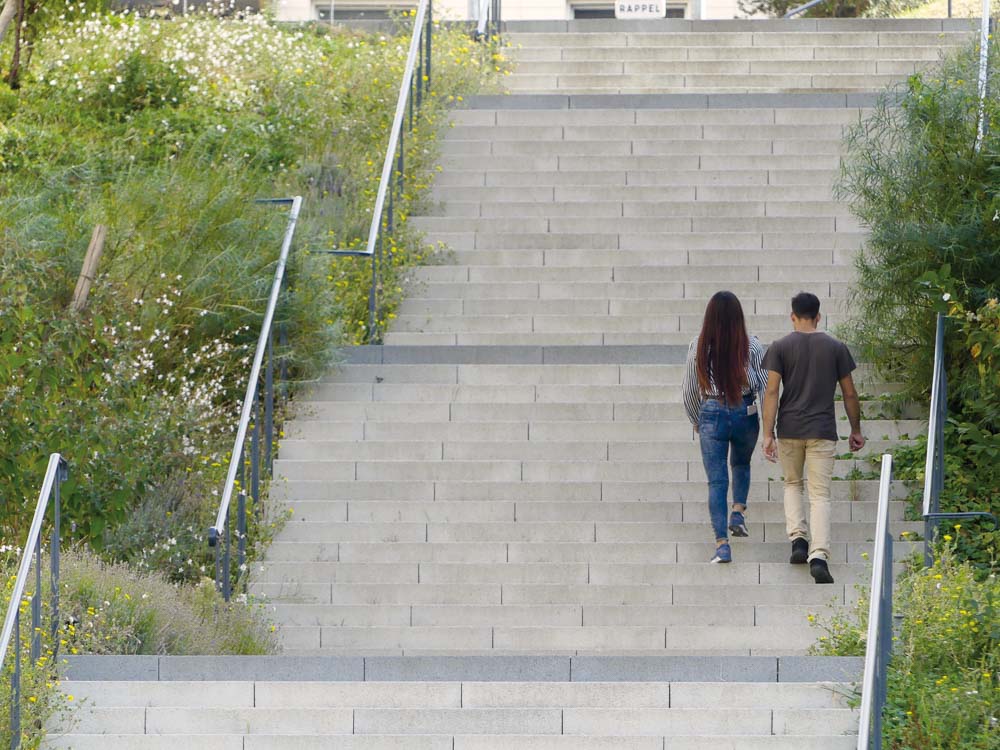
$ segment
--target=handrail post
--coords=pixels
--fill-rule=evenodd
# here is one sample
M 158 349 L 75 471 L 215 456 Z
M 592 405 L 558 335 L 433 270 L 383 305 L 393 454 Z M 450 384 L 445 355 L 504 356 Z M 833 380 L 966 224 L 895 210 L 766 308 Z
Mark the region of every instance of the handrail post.
M 255 510 L 259 508 L 260 476 L 260 469 L 261 453 L 260 449 L 261 435 L 261 427 L 260 423 L 261 413 L 261 406 L 259 396 L 255 400 L 254 425 L 251 440 L 251 495 Z
M 237 528 L 238 568 L 240 575 L 245 571 L 246 557 L 247 527 L 247 518 L 246 495 L 242 490 L 237 497 Z
M 272 457 L 274 406 L 274 339 L 273 332 L 269 332 L 267 348 L 267 364 L 265 372 L 265 391 L 264 400 L 265 422 L 265 474 L 270 476 L 272 468 Z
M 923 505 L 924 531 L 924 558 L 925 566 L 930 566 L 933 562 L 933 544 L 936 533 L 937 515 L 940 510 L 940 496 L 943 489 L 944 465 L 944 424 L 947 413 L 947 383 L 944 359 L 945 335 L 945 315 L 938 313 L 936 322 L 934 358 L 925 469 Z
M 31 640 L 30 655 L 32 662 L 36 662 L 41 654 L 41 623 L 42 577 L 41 573 L 42 565 L 42 552 L 41 535 L 39 535 L 34 543 L 36 560 L 35 567 L 35 590 L 32 595 L 31 606 Z
M 12 676 L 10 717 L 11 733 L 11 750 L 16 750 L 20 747 L 21 731 L 20 723 L 21 665 L 21 638 L 20 615 L 20 600 L 12 598 L 11 604 L 16 610 L 14 622 L 14 642 L 15 658 L 13 676 Z
M 55 484 L 53 490 L 54 495 L 53 502 L 54 506 L 53 521 L 50 549 L 50 559 L 51 569 L 50 573 L 51 595 L 51 610 L 52 620 L 50 632 L 53 642 L 53 660 L 58 653 L 59 643 L 58 637 L 60 594 L 60 549 L 61 527 L 61 484 L 68 479 L 68 466 L 66 460 L 61 458 L 58 470 L 58 480 Z
M 430 92 L 432 79 L 432 48 L 433 26 L 433 0 L 428 0 L 427 22 L 426 37 L 426 85 L 428 93 Z M 421 78 L 421 86 L 425 83 Z
M 228 517 L 225 526 L 224 541 L 223 562 L 222 594 L 225 601 L 229 602 L 231 598 L 231 588 L 232 584 L 231 577 L 231 534 L 232 524 Z
M 979 101 L 978 105 L 977 132 L 975 147 L 976 153 L 980 151 L 988 126 L 986 115 L 986 105 L 988 81 L 988 72 L 991 16 L 990 15 L 990 0 L 982 0 L 982 12 L 980 36 L 980 55 L 977 88 Z

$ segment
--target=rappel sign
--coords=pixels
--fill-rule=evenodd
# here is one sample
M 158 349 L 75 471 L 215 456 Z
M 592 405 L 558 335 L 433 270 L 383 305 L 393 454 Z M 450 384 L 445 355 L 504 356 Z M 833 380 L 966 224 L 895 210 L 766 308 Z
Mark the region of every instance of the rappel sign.
M 615 12 L 616 18 L 625 19 L 663 18 L 666 16 L 666 4 L 665 0 L 660 0 L 653 2 L 619 2 L 615 4 Z

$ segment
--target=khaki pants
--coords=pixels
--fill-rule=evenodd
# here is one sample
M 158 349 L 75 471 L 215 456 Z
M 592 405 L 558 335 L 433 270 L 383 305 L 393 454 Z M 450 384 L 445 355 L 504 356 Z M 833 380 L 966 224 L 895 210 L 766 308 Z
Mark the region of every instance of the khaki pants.
M 830 559 L 830 486 L 836 451 L 836 441 L 816 439 L 778 439 L 779 458 L 784 472 L 784 506 L 788 539 L 793 540 L 799 538 L 810 540 L 809 559 Z M 808 481 L 811 529 L 806 517 L 803 496 L 803 478 Z

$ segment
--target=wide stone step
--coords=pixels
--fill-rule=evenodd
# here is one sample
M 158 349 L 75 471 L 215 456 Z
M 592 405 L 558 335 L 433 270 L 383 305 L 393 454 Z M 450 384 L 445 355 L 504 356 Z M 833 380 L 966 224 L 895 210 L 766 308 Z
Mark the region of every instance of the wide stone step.
M 467 315 L 403 315 L 397 317 L 393 326 L 393 333 L 556 333 L 596 332 L 609 333 L 686 333 L 688 342 L 696 338 L 703 324 L 703 315 L 672 315 L 660 314 L 655 316 L 622 314 L 593 316 L 585 315 L 517 315 L 513 314 L 485 316 Z M 748 314 L 745 319 L 750 332 L 764 331 L 769 332 L 781 331 L 787 322 L 787 315 L 762 315 Z M 823 329 L 832 328 L 843 322 L 838 316 L 826 316 Z M 510 312 L 514 314 L 516 307 L 512 306 Z
M 798 169 L 781 169 L 774 165 L 740 169 L 673 169 L 665 172 L 640 168 L 633 169 L 560 171 L 556 169 L 528 170 L 488 171 L 470 163 L 465 170 L 453 170 L 438 176 L 436 186 L 443 187 L 536 188 L 542 187 L 591 189 L 601 187 L 617 190 L 621 187 L 662 187 L 672 190 L 678 188 L 690 190 L 704 186 L 737 187 L 773 185 L 778 186 L 804 186 L 829 190 L 837 175 L 836 169 L 828 167 L 821 169 L 812 164 L 807 164 Z
M 619 233 L 525 232 L 436 232 L 425 235 L 427 246 L 439 251 L 441 245 L 456 250 L 556 249 L 579 250 L 678 250 L 739 250 L 836 249 L 858 250 L 867 236 L 851 225 L 835 231 L 835 225 L 845 221 L 838 217 L 817 222 L 830 228 L 810 232 L 748 230 L 736 219 L 720 219 L 717 232 L 710 231 L 710 219 L 688 220 L 689 229 L 684 231 L 643 232 L 625 230 Z M 765 285 L 759 288 L 760 296 L 781 296 L 779 288 Z M 743 295 L 755 297 L 755 292 L 747 291 Z M 819 289 L 821 297 L 830 294 Z
M 670 186 L 648 187 L 632 185 L 589 187 L 530 187 L 514 188 L 492 187 L 436 187 L 433 194 L 436 199 L 446 202 L 471 202 L 486 206 L 530 202 L 534 205 L 544 205 L 548 202 L 573 203 L 612 202 L 622 203 L 667 202 L 691 203 L 696 201 L 710 204 L 750 202 L 781 205 L 800 202 L 826 202 L 831 200 L 829 186 L 787 186 L 762 184 L 753 187 L 737 186 Z
M 507 96 L 504 107 L 490 106 L 494 100 L 475 96 L 466 102 L 475 108 L 453 111 L 449 119 L 456 124 L 489 127 L 533 126 L 550 127 L 558 125 L 567 127 L 616 126 L 626 133 L 631 126 L 747 126 L 756 125 L 813 126 L 851 125 L 858 122 L 862 114 L 869 110 L 867 106 L 846 106 L 846 100 L 840 97 L 837 106 L 811 106 L 801 97 L 787 100 L 782 107 L 762 105 L 715 107 L 634 108 L 626 106 L 604 107 L 600 108 L 546 109 L 518 107 L 525 97 Z M 620 97 L 608 97 L 608 105 L 622 102 Z
M 571 155 L 563 156 L 555 155 L 519 157 L 512 154 L 498 155 L 444 155 L 440 160 L 442 168 L 451 171 L 526 171 L 539 172 L 550 171 L 581 172 L 604 171 L 728 170 L 772 169 L 777 170 L 820 169 L 837 170 L 840 166 L 840 156 L 836 154 L 822 154 L 805 163 L 799 154 L 739 154 L 637 155 L 610 155 L 588 156 Z
M 947 44 L 932 46 L 910 45 L 876 46 L 868 45 L 838 45 L 829 47 L 804 45 L 775 46 L 764 43 L 759 45 L 737 47 L 722 45 L 706 45 L 689 47 L 645 46 L 622 47 L 618 46 L 530 46 L 509 50 L 508 55 L 520 68 L 534 70 L 536 65 L 548 65 L 574 63 L 585 64 L 681 64 L 685 62 L 700 62 L 734 64 L 762 63 L 775 66 L 781 71 L 794 70 L 798 64 L 816 61 L 834 61 L 850 65 L 863 61 L 915 63 L 934 63 L 939 61 L 942 53 L 961 45 Z M 886 68 L 880 70 L 877 66 L 874 72 L 885 72 Z M 539 72 L 548 70 L 540 67 Z
M 823 284 L 850 282 L 855 276 L 855 269 L 849 265 L 832 263 L 820 265 L 806 264 L 799 268 L 761 265 L 729 266 L 687 264 L 671 265 L 626 265 L 629 251 L 621 252 L 618 263 L 608 266 L 592 265 L 540 267 L 498 266 L 425 266 L 412 270 L 411 284 L 437 284 L 538 283 L 543 289 L 555 284 L 582 284 L 677 283 L 706 285 L 724 283 L 742 292 L 742 296 L 753 298 L 763 296 L 781 298 L 780 291 L 795 283 L 821 288 Z M 825 249 L 828 257 L 830 249 L 814 248 L 803 253 L 822 254 Z M 598 254 L 612 254 L 611 250 L 595 250 Z M 741 251 L 752 256 L 755 250 L 746 249 Z M 586 253 L 585 249 L 571 252 Z
M 736 94 L 803 92 L 818 91 L 829 92 L 877 91 L 906 79 L 907 74 L 838 75 L 834 74 L 796 75 L 738 74 L 723 74 L 719 75 L 672 73 L 668 70 L 662 75 L 649 74 L 599 75 L 541 75 L 523 74 L 510 76 L 505 82 L 511 93 L 599 95 L 630 94 L 660 94 L 713 93 Z
M 377 479 L 373 480 L 290 480 L 273 484 L 270 495 L 280 503 L 288 500 L 363 501 L 438 501 L 443 502 L 504 500 L 522 502 L 557 502 L 562 501 L 585 502 L 650 502 L 654 501 L 699 502 L 706 498 L 707 486 L 685 481 L 666 482 L 616 481 L 596 482 L 574 481 L 538 482 L 523 481 L 497 482 L 478 480 L 465 481 L 457 480 L 430 481 Z M 877 499 L 878 483 L 876 479 L 860 479 L 840 480 L 835 478 L 831 485 L 832 501 L 872 502 Z M 753 478 L 748 489 L 750 502 L 782 501 L 782 484 Z M 898 500 L 906 498 L 909 490 L 906 482 L 896 481 L 891 486 L 891 497 Z
M 301 403 L 298 408 L 301 414 L 308 414 L 311 419 L 328 420 L 370 419 L 374 421 L 395 421 L 407 423 L 430 421 L 476 422 L 493 421 L 610 421 L 623 422 L 681 420 L 686 418 L 683 405 L 678 402 L 641 403 L 618 401 L 600 403 L 566 402 L 537 403 L 529 401 L 500 403 L 442 401 L 438 402 L 389 401 L 317 401 Z M 897 406 L 880 400 L 863 403 L 863 415 L 875 419 L 891 418 Z M 839 421 L 847 418 L 841 403 L 835 405 Z
M 692 461 L 701 459 L 700 446 L 688 436 L 683 439 L 634 441 L 538 441 L 520 440 L 489 442 L 483 440 L 454 442 L 410 441 L 324 441 L 286 440 L 282 445 L 281 459 L 289 461 L 315 460 L 320 461 L 494 461 L 583 461 L 604 462 L 669 460 L 674 461 Z M 867 443 L 865 456 L 875 458 L 883 452 L 906 442 L 902 440 L 884 441 L 873 440 Z M 579 386 L 579 388 L 599 388 L 603 386 Z
M 294 603 L 276 599 L 267 605 L 274 619 L 286 626 L 335 626 L 356 627 L 379 626 L 444 626 L 458 622 L 471 626 L 622 626 L 779 626 L 787 624 L 801 625 L 819 613 L 826 617 L 845 610 L 841 606 L 779 605 L 706 606 L 702 605 L 610 605 L 552 604 L 530 605 L 355 605 Z
M 853 59 L 845 55 L 838 59 L 803 59 L 790 66 L 787 59 L 752 60 L 730 59 L 737 58 L 739 54 L 725 48 L 717 48 L 720 52 L 725 49 L 725 58 L 717 60 L 678 60 L 634 61 L 621 59 L 601 60 L 561 60 L 554 61 L 532 60 L 507 78 L 508 85 L 524 76 L 614 76 L 623 77 L 664 75 L 699 76 L 745 76 L 749 75 L 772 76 L 809 76 L 813 75 L 846 76 L 908 75 L 915 73 L 916 50 L 921 48 L 914 48 L 915 56 L 910 59 L 875 60 Z M 518 54 L 515 50 L 511 56 L 518 62 Z
M 634 737 L 593 737 L 550 735 L 407 735 L 403 736 L 381 735 L 294 735 L 290 736 L 274 735 L 84 735 L 72 734 L 48 741 L 44 748 L 71 748 L 75 750 L 189 750 L 193 747 L 210 747 L 220 750 L 329 750 L 333 738 L 339 750 L 474 750 L 662 750 L 665 738 L 656 736 Z M 752 737 L 712 736 L 682 737 L 672 736 L 669 743 L 672 750 L 791 750 L 802 747 L 803 736 L 756 736 Z M 851 750 L 856 744 L 853 738 L 833 735 L 815 735 L 806 738 L 814 750 Z
M 705 301 L 696 299 L 603 299 L 599 298 L 555 299 L 522 298 L 513 303 L 500 299 L 438 299 L 423 297 L 416 297 L 402 301 L 398 314 L 419 315 L 446 315 L 450 314 L 491 315 L 509 314 L 512 308 L 519 314 L 562 315 L 601 315 L 606 314 L 645 315 L 696 314 L 705 310 Z M 745 298 L 741 300 L 745 312 L 766 315 L 777 315 L 789 309 L 789 299 L 780 298 Z M 846 299 L 820 298 L 822 312 L 840 314 L 846 309 Z M 717 251 L 720 261 L 726 258 L 740 259 L 744 252 L 752 253 L 756 251 Z M 631 251 L 610 251 L 625 254 Z M 786 251 L 773 251 L 778 255 Z M 482 251 L 491 254 L 497 251 Z
M 675 138 L 665 138 L 662 130 L 658 135 L 645 139 L 628 131 L 620 132 L 606 140 L 578 140 L 566 137 L 546 140 L 461 140 L 454 137 L 446 139 L 441 147 L 441 154 L 448 157 L 521 156 L 543 157 L 558 156 L 642 156 L 697 155 L 706 156 L 729 155 L 784 155 L 790 153 L 808 153 L 839 154 L 842 149 L 840 135 L 822 140 L 812 133 L 809 139 L 785 140 L 763 139 L 757 132 L 752 139 L 735 143 L 729 140 L 704 138 L 684 139 L 679 135 Z
M 708 522 L 656 522 L 587 521 L 565 522 L 392 522 L 370 523 L 360 522 L 325 522 L 291 523 L 282 530 L 282 540 L 292 542 L 396 542 L 607 542 L 624 544 L 638 542 L 697 542 L 715 538 Z M 831 539 L 836 542 L 866 542 L 871 540 L 875 529 L 868 523 L 841 522 L 831 524 Z M 787 541 L 785 524 L 777 522 L 759 523 L 751 521 L 748 525 L 752 541 L 745 545 Z M 922 534 L 922 522 L 899 522 L 894 525 L 893 534 Z
M 536 267 L 545 266 L 570 269 L 585 267 L 606 269 L 665 266 L 676 268 L 686 266 L 712 267 L 716 269 L 738 268 L 746 272 L 741 278 L 758 275 L 765 280 L 789 264 L 814 267 L 813 271 L 831 266 L 850 268 L 855 253 L 851 251 L 825 249 L 807 250 L 714 250 L 710 249 L 690 250 L 583 250 L 561 249 L 497 250 L 447 250 L 439 256 L 462 266 Z M 781 300 L 783 313 L 789 306 L 789 300 Z M 824 316 L 831 311 L 827 308 L 823 308 Z M 686 310 L 690 314 L 704 310 Z M 658 300 L 668 303 L 674 300 Z M 407 314 L 402 308 L 400 313 Z
M 356 522 L 375 523 L 398 522 L 471 522 L 475 521 L 506 522 L 518 520 L 523 522 L 586 521 L 624 521 L 709 522 L 709 516 L 705 503 L 660 502 L 568 501 L 563 502 L 515 501 L 435 501 L 431 503 L 416 501 L 337 501 L 293 500 L 278 505 L 293 512 L 296 522 Z M 875 504 L 858 501 L 835 501 L 831 508 L 831 519 L 838 522 L 875 522 Z M 776 502 L 765 502 L 753 505 L 752 517 L 763 522 L 784 522 L 783 506 Z M 900 502 L 890 507 L 891 520 L 904 520 L 906 505 Z
M 665 563 L 540 562 L 470 563 L 424 562 L 420 563 L 324 562 L 298 560 L 285 562 L 268 560 L 254 576 L 254 583 L 301 583 L 458 584 L 493 584 L 510 585 L 529 584 L 662 585 L 666 584 L 749 585 L 796 584 L 811 583 L 806 566 L 794 566 L 778 563 L 747 563 L 730 567 L 716 565 Z M 839 577 L 847 583 L 867 583 L 871 577 L 868 565 L 857 564 L 838 568 Z
M 467 201 L 443 203 L 427 216 L 451 219 L 493 219 L 513 217 L 528 218 L 602 217 L 610 219 L 625 218 L 699 218 L 707 216 L 751 218 L 764 217 L 839 216 L 848 214 L 847 207 L 831 200 L 786 202 L 744 201 L 735 202 L 649 201 L 618 201 L 610 190 L 604 200 L 588 202 L 579 201 L 542 203 L 536 202 L 516 203 L 512 202 L 488 203 Z
M 532 653 L 601 652 L 612 651 L 623 652 L 722 653 L 749 656 L 780 652 L 804 654 L 817 637 L 814 630 L 806 623 L 798 626 L 755 627 L 718 626 L 707 629 L 702 626 L 594 626 L 484 627 L 370 626 L 358 627 L 336 626 L 302 627 L 287 626 L 280 629 L 283 642 L 289 651 L 346 650 L 411 653 L 418 651 L 459 651 L 464 650 Z
M 897 31 L 781 32 L 771 31 L 756 33 L 748 31 L 732 32 L 638 32 L 616 33 L 612 32 L 580 33 L 515 33 L 508 36 L 511 45 L 526 49 L 536 47 L 562 48 L 583 47 L 587 48 L 600 47 L 612 48 L 635 47 L 715 47 L 739 48 L 760 46 L 771 47 L 912 47 L 917 46 L 934 48 L 967 44 L 973 38 L 971 31 Z

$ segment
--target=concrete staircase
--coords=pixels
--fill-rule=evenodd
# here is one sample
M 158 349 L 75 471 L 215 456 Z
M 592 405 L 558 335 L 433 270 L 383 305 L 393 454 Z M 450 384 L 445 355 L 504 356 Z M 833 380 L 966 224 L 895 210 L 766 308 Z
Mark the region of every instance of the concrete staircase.
M 103 665 L 85 657 L 71 663 L 72 680 L 63 684 L 78 704 L 71 735 L 56 729 L 46 747 L 79 750 L 185 750 L 211 748 L 239 750 L 552 750 L 794 750 L 849 750 L 856 739 L 848 735 L 857 721 L 847 701 L 858 666 L 857 659 L 840 660 L 744 658 L 713 663 L 709 660 L 601 659 L 546 657 L 408 661 L 390 658 L 206 658 L 163 657 L 103 658 Z M 815 682 L 819 672 L 835 681 Z
M 633 749 L 847 749 L 857 720 L 838 693 L 857 678 L 861 664 L 802 656 L 818 636 L 807 617 L 851 604 L 854 584 L 867 581 L 876 494 L 870 463 L 848 455 L 837 461 L 831 586 L 815 586 L 804 568 L 788 566 L 779 469 L 755 458 L 749 515 L 751 538 L 734 541 L 734 563 L 714 567 L 701 456 L 680 401 L 681 364 L 710 294 L 724 287 L 741 295 L 751 331 L 767 343 L 788 331 L 787 300 L 803 288 L 821 296 L 827 325 L 841 321 L 863 230 L 831 196 L 844 124 L 858 120 L 883 84 L 967 37 L 957 23 L 809 22 L 802 25 L 708 22 L 608 34 L 606 25 L 519 26 L 511 33 L 521 65 L 510 80 L 515 95 L 477 97 L 451 119 L 433 199 L 414 224 L 445 249 L 434 264 L 415 269 L 385 347 L 359 348 L 303 397 L 282 441 L 271 497 L 294 513 L 252 578 L 251 593 L 270 601 L 286 655 L 264 660 L 73 661 L 66 688 L 92 700 L 76 726 L 48 747 L 233 748 Z M 889 389 L 860 372 L 871 455 L 916 436 L 926 424 L 892 413 L 881 396 Z M 894 532 L 916 531 L 899 499 L 892 507 Z M 895 546 L 900 560 L 912 551 L 906 542 Z

